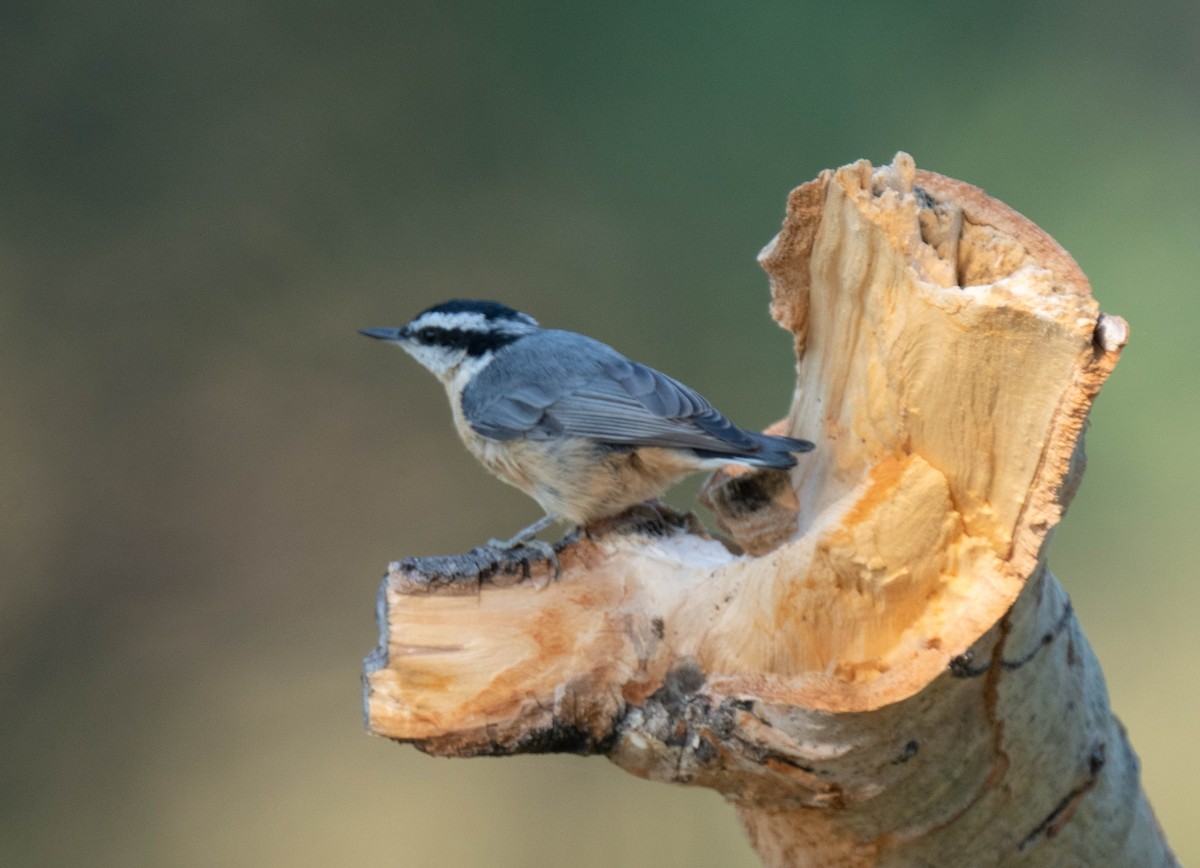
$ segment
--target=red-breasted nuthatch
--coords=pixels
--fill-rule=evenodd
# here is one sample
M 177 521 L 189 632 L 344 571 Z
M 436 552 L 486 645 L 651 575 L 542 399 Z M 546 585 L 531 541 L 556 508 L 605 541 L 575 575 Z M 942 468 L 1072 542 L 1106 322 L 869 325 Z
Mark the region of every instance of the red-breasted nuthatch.
M 506 542 L 490 543 L 507 549 L 529 541 L 557 518 L 582 525 L 658 496 L 684 475 L 729 464 L 785 469 L 795 466 L 794 453 L 812 450 L 812 442 L 745 431 L 728 420 L 695 391 L 657 370 L 629 360 L 604 343 L 574 332 L 540 328 L 535 319 L 494 301 L 453 300 L 427 309 L 402 328 L 362 328 L 361 334 L 401 346 L 446 386 L 456 429 L 470 451 L 495 475 L 535 498 L 547 515 Z

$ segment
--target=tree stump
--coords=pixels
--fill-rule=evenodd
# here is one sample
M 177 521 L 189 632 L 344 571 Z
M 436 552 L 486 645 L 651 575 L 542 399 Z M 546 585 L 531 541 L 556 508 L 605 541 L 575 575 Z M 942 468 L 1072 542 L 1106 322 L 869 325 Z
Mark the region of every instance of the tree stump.
M 856 866 L 943 865 L 1176 865 L 1140 786 L 1138 762 L 1109 704 L 1101 669 L 1046 558 L 1047 542 L 1084 472 L 1082 435 L 1091 403 L 1128 338 L 1124 321 L 1099 312 L 1086 279 L 1070 256 L 1034 224 L 973 186 L 922 170 L 900 153 L 889 167 L 857 163 L 829 172 L 791 192 L 784 226 L 758 258 L 770 277 L 773 317 L 796 337 L 797 385 L 790 413 L 773 430 L 818 443 L 791 473 L 729 469 L 710 478 L 702 496 L 733 543 L 709 538 L 692 518 L 647 505 L 557 545 L 562 577 L 520 554 L 498 559 L 481 550 L 453 558 L 408 559 L 391 565 L 379 595 L 380 644 L 364 664 L 364 706 L 369 730 L 443 756 L 545 752 L 598 753 L 643 778 L 715 788 L 732 803 L 766 865 Z

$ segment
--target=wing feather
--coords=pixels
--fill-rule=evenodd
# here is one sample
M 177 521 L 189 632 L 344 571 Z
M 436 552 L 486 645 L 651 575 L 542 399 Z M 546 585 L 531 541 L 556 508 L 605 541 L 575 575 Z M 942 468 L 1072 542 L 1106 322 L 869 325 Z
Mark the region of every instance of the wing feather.
M 512 344 L 478 374 L 463 395 L 464 414 L 471 427 L 483 436 L 506 441 L 517 438 L 546 439 L 562 436 L 587 438 L 615 445 L 676 447 L 732 455 L 762 452 L 762 445 L 756 437 L 738 428 L 695 391 L 659 371 L 627 359 L 608 346 L 578 334 L 546 330 Z

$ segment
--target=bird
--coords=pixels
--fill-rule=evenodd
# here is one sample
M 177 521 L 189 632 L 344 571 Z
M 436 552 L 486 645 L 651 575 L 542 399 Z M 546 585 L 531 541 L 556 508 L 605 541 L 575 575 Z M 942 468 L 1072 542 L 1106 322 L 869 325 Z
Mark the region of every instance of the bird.
M 558 566 L 551 547 L 534 537 L 559 519 L 582 527 L 659 496 L 672 484 L 690 474 L 731 464 L 787 471 L 796 465 L 795 455 L 815 448 L 809 440 L 755 433 L 736 426 L 693 389 L 652 367 L 630 360 L 605 343 L 576 332 L 542 328 L 534 318 L 496 301 L 455 299 L 425 309 L 403 327 L 359 329 L 362 335 L 400 347 L 445 385 L 456 430 L 470 452 L 494 475 L 530 495 L 546 515 L 506 541 L 489 540 L 489 546 L 507 551 L 524 545 L 540 549 Z

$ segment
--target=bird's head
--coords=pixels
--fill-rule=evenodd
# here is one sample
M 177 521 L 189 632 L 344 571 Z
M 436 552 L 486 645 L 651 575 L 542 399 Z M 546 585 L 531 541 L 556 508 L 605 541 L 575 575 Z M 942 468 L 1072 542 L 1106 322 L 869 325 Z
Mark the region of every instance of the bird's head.
M 359 329 L 363 335 L 398 345 L 444 382 L 452 377 L 464 362 L 471 359 L 484 365 L 493 353 L 517 340 L 538 330 L 538 323 L 531 317 L 495 301 L 453 300 L 428 308 L 402 328 L 371 328 Z

